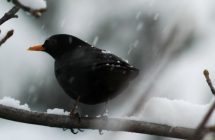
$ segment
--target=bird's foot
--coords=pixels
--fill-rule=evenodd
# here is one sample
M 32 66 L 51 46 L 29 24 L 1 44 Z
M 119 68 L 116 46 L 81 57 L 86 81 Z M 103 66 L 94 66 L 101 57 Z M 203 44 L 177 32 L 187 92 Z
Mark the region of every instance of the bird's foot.
M 104 112 L 101 116 L 101 118 L 105 121 L 109 120 L 108 119 L 109 113 L 108 115 L 108 110 L 106 108 Z M 99 134 L 102 135 L 104 134 L 102 129 L 99 129 Z
M 81 116 L 79 112 L 70 112 L 70 118 L 73 119 L 78 119 L 78 122 L 81 123 Z M 85 131 L 79 128 L 76 129 L 72 128 L 69 130 L 74 134 L 78 134 L 79 132 L 83 132 Z
M 75 105 L 70 112 L 69 116 L 70 116 L 71 119 L 74 119 L 78 118 L 80 124 L 81 118 L 81 114 L 80 116 L 79 110 L 77 105 Z
M 81 116 L 79 112 L 79 104 L 80 96 L 79 96 L 76 101 L 72 109 L 71 110 L 69 115 L 71 119 L 78 119 L 79 124 L 81 121 Z M 84 130 L 77 128 L 77 130 L 73 128 L 70 129 L 70 130 L 73 134 L 77 134 L 79 132 L 83 132 Z
M 79 102 L 80 96 L 79 96 L 76 101 L 72 109 L 71 110 L 69 115 L 71 119 L 78 118 L 79 122 L 81 121 L 81 116 L 79 112 Z
M 79 112 L 70 112 L 69 117 L 70 115 L 70 119 L 76 119 L 77 118 L 80 124 L 81 120 L 81 116 Z
M 108 110 L 104 110 L 106 111 L 101 115 L 103 116 L 101 116 L 103 120 L 107 120 L 109 115 L 109 114 Z
M 78 123 L 81 123 L 81 116 L 78 112 L 74 113 L 75 112 L 70 112 L 70 118 L 73 119 L 78 119 Z M 79 128 L 76 129 L 72 128 L 69 130 L 74 134 L 78 134 L 79 132 L 83 132 L 85 131 Z
M 105 103 L 105 106 L 104 111 L 101 117 L 104 119 L 102 120 L 107 120 L 109 115 L 108 108 L 107 110 L 108 103 L 108 99 Z

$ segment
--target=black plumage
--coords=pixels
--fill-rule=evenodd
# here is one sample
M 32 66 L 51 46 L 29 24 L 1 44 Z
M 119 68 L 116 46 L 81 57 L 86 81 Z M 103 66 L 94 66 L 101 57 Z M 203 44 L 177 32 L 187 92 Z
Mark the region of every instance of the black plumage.
M 43 45 L 29 48 L 29 50 L 39 50 L 44 51 L 51 55 L 55 60 L 55 74 L 58 81 L 61 86 L 68 95 L 74 99 L 80 98 L 80 102 L 87 104 L 96 104 L 104 102 L 114 97 L 120 93 L 122 89 L 123 89 L 129 84 L 130 80 L 134 79 L 138 74 L 138 69 L 132 66 L 117 56 L 108 52 L 104 50 L 99 49 L 73 36 L 64 34 L 57 34 L 59 35 L 54 35 L 47 39 Z

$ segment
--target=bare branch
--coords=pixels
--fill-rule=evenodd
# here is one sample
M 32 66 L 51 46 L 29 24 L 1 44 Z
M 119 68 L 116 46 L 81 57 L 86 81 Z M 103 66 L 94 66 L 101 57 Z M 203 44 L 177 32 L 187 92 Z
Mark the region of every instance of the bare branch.
M 12 18 L 16 18 L 19 17 L 15 14 L 19 11 L 19 8 L 15 6 L 6 13 L 4 15 L 1 19 L 0 17 L 0 25 L 1 25 L 8 20 Z
M 13 18 L 17 18 L 19 17 L 15 14 L 19 11 L 19 8 L 15 6 L 6 13 L 4 15 L 1 19 L 0 17 L 0 25 L 1 25 L 7 21 Z M 0 40 L 0 46 L 4 43 L 13 35 L 14 31 L 15 30 L 11 30 L 9 31 L 8 31 L 6 35 Z
M 46 8 L 36 9 L 31 9 L 31 8 L 26 6 L 22 4 L 17 0 L 9 0 L 7 1 L 12 1 L 15 5 L 23 10 L 32 14 L 32 15 L 36 17 L 40 17 L 46 10 Z
M 205 77 L 209 87 L 210 87 L 212 94 L 215 95 L 215 88 L 213 86 L 211 79 L 210 79 L 208 70 L 204 70 L 204 72 L 203 73 Z
M 92 129 L 100 129 L 114 131 L 122 131 L 140 133 L 148 134 L 153 135 L 164 136 L 169 137 L 180 138 L 184 139 L 191 138 L 193 135 L 195 131 L 194 129 L 185 128 L 181 127 L 172 127 L 170 126 L 151 123 L 140 121 L 126 119 L 110 118 L 106 119 L 94 117 L 82 117 L 81 120 L 74 118 L 72 119 L 71 117 L 64 115 L 58 115 L 36 112 L 28 111 L 5 106 L 4 105 L 0 105 L 0 118 L 26 123 L 41 125 L 46 126 L 72 129 L 70 128 Z
M 15 30 L 11 30 L 9 31 L 8 31 L 6 35 L 1 39 L 3 40 L 0 40 L 0 46 L 4 43 L 13 35 L 14 31 Z
M 215 108 L 215 101 L 210 108 L 200 124 L 197 129 L 192 139 L 193 140 L 201 140 L 204 136 L 206 134 L 201 132 L 205 129 L 205 127 L 211 116 Z M 213 94 L 214 96 L 215 94 L 215 90 L 212 83 L 211 79 L 210 79 L 208 70 L 204 70 L 204 72 L 203 72 L 207 82 Z

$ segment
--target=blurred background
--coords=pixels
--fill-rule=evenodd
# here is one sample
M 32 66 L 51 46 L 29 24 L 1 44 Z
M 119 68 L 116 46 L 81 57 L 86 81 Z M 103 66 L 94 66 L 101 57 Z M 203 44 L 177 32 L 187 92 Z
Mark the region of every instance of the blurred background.
M 130 1 L 118 0 L 93 0 L 89 1 L 83 0 L 47 0 L 47 4 L 48 10 L 39 18 L 35 18 L 20 10 L 18 14 L 20 18 L 11 20 L 0 26 L 1 32 L 0 37 L 10 29 L 14 29 L 15 33 L 0 49 L 0 97 L 9 96 L 18 99 L 23 103 L 27 103 L 33 110 L 40 111 L 45 111 L 50 108 L 62 108 L 68 110 L 72 107 L 74 101 L 65 94 L 57 82 L 54 73 L 54 60 L 48 55 L 44 53 L 28 52 L 27 48 L 33 45 L 43 43 L 45 39 L 54 34 L 62 33 L 71 34 L 78 37 L 91 44 L 93 44 L 99 48 L 106 49 L 129 61 L 129 62 L 140 70 L 139 76 L 118 96 L 108 103 L 109 116 L 116 116 L 118 117 L 139 115 L 145 104 L 151 97 L 164 97 L 170 99 L 178 99 L 197 104 L 205 104 L 209 103 L 212 96 L 203 77 L 202 71 L 206 68 L 211 72 L 211 77 L 215 77 L 215 66 L 213 60 L 215 60 L 215 42 L 214 38 L 215 34 L 215 2 L 211 0 L 201 0 L 197 1 L 193 0 L 166 0 L 162 1 L 156 0 L 134 0 Z M 30 139 L 34 140 L 39 139 L 43 140 L 50 139 L 54 140 L 63 139 L 65 140 L 74 139 L 80 140 L 85 139 L 100 139 L 102 140 L 111 139 L 115 140 L 126 139 L 166 140 L 170 138 L 157 137 L 140 134 L 120 132 L 110 132 L 104 131 L 104 135 L 100 136 L 97 130 L 85 130 L 85 132 L 75 135 L 70 132 L 59 129 L 13 122 L 0 119 L 0 133 L 4 140 L 21 139 L 25 140 Z M 82 104 L 80 110 L 82 114 L 96 115 L 101 114 L 104 109 L 104 104 L 91 106 Z M 0 17 L 14 5 L 5 1 L 0 1 Z

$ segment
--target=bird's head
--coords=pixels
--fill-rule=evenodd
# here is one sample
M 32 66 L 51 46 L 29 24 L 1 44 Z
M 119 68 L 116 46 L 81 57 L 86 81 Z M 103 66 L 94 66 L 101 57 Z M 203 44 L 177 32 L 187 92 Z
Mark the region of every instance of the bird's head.
M 60 56 L 66 52 L 74 50 L 80 46 L 84 45 L 88 44 L 87 43 L 81 40 L 76 37 L 70 35 L 64 34 L 58 34 L 50 37 L 41 45 L 37 45 L 29 48 L 28 50 L 33 51 L 42 51 L 46 52 L 52 56 L 54 58 L 56 58 Z

